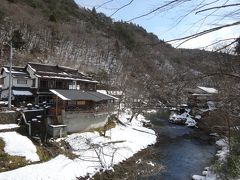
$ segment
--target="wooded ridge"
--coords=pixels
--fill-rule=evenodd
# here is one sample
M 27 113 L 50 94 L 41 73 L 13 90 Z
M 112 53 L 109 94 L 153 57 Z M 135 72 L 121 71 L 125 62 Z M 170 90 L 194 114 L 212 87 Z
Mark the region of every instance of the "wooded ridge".
M 184 86 L 193 86 L 197 84 L 204 85 L 214 84 L 213 77 L 204 76 L 210 72 L 228 71 L 228 67 L 226 63 L 234 64 L 234 58 L 223 53 L 217 53 L 201 50 L 177 49 L 159 39 L 156 35 L 149 33 L 143 28 L 135 24 L 123 22 L 116 22 L 102 13 L 97 13 L 95 9 L 90 10 L 79 6 L 72 0 L 0 0 L 0 33 L 1 65 L 7 64 L 9 48 L 3 44 L 11 39 L 15 48 L 14 53 L 13 61 L 15 65 L 23 65 L 30 61 L 68 66 L 73 67 L 94 77 L 100 81 L 100 88 L 116 87 L 119 89 L 130 89 L 135 91 L 141 98 L 141 95 L 153 99 L 162 99 L 163 102 L 173 97 L 175 101 L 180 98 L 183 93 Z M 205 77 L 204 83 L 200 77 Z

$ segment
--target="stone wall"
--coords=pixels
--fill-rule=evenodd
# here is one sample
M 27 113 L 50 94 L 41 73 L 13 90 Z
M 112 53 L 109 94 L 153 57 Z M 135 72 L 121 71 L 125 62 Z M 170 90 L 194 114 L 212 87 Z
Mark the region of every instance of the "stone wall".
M 0 112 L 0 124 L 12 124 L 16 123 L 17 118 L 19 114 L 17 113 L 19 112 L 11 111 L 4 111 Z
M 108 116 L 109 114 L 105 112 L 106 113 L 85 113 L 66 111 L 68 112 L 63 111 L 62 114 L 62 116 L 63 124 L 67 125 L 67 131 L 71 133 L 76 132 L 78 132 L 86 130 L 93 128 L 103 127 L 107 121 L 108 120 Z

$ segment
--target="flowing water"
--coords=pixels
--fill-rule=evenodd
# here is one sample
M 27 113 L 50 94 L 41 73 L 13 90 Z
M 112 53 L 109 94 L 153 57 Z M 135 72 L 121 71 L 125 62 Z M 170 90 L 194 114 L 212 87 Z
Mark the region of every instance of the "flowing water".
M 216 151 L 214 143 L 210 141 L 208 137 L 203 135 L 200 133 L 196 137 L 196 129 L 189 128 L 185 126 L 181 126 L 168 123 L 168 116 L 163 116 L 162 113 L 156 113 L 148 117 L 151 121 L 153 125 L 153 129 L 158 133 L 158 142 L 154 146 L 150 147 L 151 151 L 154 155 L 150 158 L 148 160 L 156 164 L 161 164 L 165 167 L 164 171 L 157 172 L 153 175 L 141 177 L 138 179 L 148 179 L 152 180 L 156 179 L 171 180 L 190 180 L 193 174 L 199 174 L 203 171 L 204 167 L 208 166 Z M 191 134 L 195 133 L 194 138 Z

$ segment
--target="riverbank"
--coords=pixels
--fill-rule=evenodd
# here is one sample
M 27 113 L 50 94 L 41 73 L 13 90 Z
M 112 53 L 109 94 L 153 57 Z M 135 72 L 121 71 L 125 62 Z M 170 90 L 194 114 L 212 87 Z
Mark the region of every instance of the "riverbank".
M 40 179 L 63 180 L 72 180 L 78 178 L 90 177 L 97 173 L 109 170 L 113 170 L 114 166 L 128 159 L 138 152 L 146 148 L 150 145 L 156 143 L 156 135 L 153 130 L 143 127 L 143 123 L 145 122 L 145 118 L 141 115 L 133 119 L 130 124 L 128 121 L 132 114 L 126 112 L 121 114 L 119 118 L 122 124 L 117 123 L 115 127 L 105 132 L 105 136 L 102 136 L 101 133 L 95 131 L 91 132 L 79 133 L 72 134 L 63 139 L 59 139 L 56 141 L 66 141 L 70 146 L 77 157 L 71 159 L 62 154 L 61 154 L 47 162 L 27 166 L 11 171 L 0 173 L 0 179 L 29 180 Z
M 135 179 L 140 180 L 145 179 L 156 180 L 154 179 L 162 180 L 170 179 L 173 180 L 190 180 L 194 174 L 202 172 L 203 168 L 210 165 L 216 151 L 215 146 L 215 139 L 198 129 L 188 128 L 190 127 L 176 125 L 168 123 L 169 114 L 166 112 L 156 113 L 147 114 L 147 119 L 151 119 L 152 127 L 157 134 L 157 142 L 151 146 L 135 154 L 134 156 L 115 167 L 114 171 L 109 171 L 93 176 L 97 179 L 103 178 L 110 179 Z
M 130 180 L 139 179 L 144 179 L 144 177 L 147 177 L 158 173 L 164 171 L 164 166 L 160 164 L 156 163 L 155 163 L 150 159 L 154 159 L 155 153 L 153 152 L 151 147 L 155 145 L 153 145 L 135 154 L 130 158 L 126 160 L 115 166 L 114 167 L 114 171 L 106 171 L 99 173 L 93 176 L 93 179 L 132 179 Z
M 169 115 L 168 110 L 163 112 L 159 112 L 158 114 L 150 116 L 155 130 L 159 135 L 160 139 L 154 146 L 154 150 L 159 152 L 158 153 L 156 160 L 158 162 L 165 166 L 165 172 L 161 172 L 155 176 L 148 178 L 157 179 L 185 179 L 183 180 L 191 179 L 193 175 L 197 173 L 201 173 L 204 167 L 210 165 L 216 151 L 215 142 L 215 138 L 211 136 L 203 131 L 197 128 L 191 128 L 184 126 L 177 125 L 168 123 L 168 119 Z
M 214 163 L 216 164 L 211 164 L 211 166 L 209 167 L 205 167 L 203 173 L 202 171 L 202 175 L 193 175 L 192 178 L 194 180 L 214 180 L 223 179 L 217 174 L 216 170 L 216 166 L 215 168 L 217 162 L 221 165 L 225 162 L 227 157 L 229 154 L 229 149 L 228 140 L 225 138 L 223 138 L 216 141 L 216 145 L 217 145 L 219 149 L 215 155 L 216 161 Z

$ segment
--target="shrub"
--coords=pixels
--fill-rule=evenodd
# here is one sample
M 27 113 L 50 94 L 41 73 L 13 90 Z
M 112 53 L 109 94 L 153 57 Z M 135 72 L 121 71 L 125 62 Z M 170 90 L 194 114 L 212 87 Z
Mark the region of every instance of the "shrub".
M 215 161 L 214 167 L 216 171 L 223 179 L 227 179 L 238 178 L 240 177 L 240 148 L 239 150 L 240 144 L 240 135 L 238 131 L 233 131 L 231 135 L 230 146 L 230 153 L 225 162 L 221 162 L 218 160 Z

